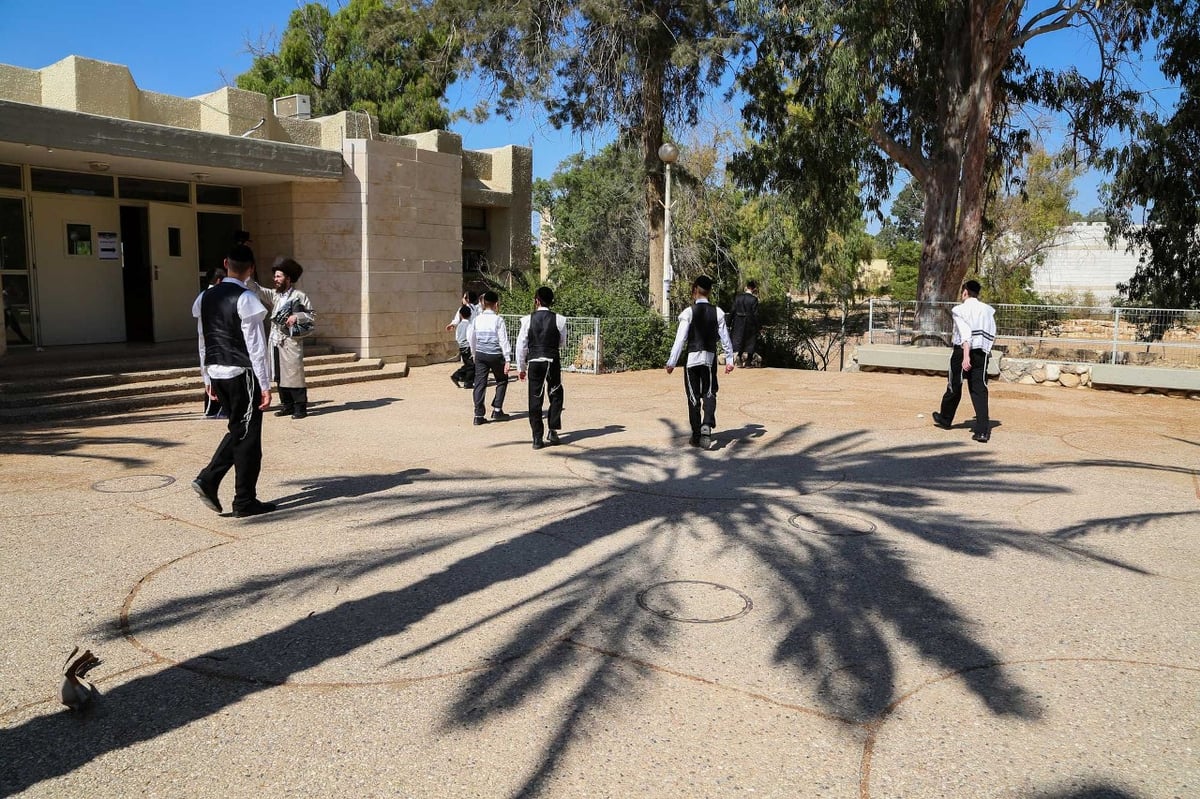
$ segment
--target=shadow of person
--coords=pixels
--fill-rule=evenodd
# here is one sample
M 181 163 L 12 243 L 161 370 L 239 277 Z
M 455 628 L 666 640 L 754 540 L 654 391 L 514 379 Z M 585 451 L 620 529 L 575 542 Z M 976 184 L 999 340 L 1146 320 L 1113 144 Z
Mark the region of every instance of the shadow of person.
M 401 471 L 397 473 L 318 477 L 286 482 L 283 484 L 300 487 L 298 491 L 274 500 L 282 511 L 331 500 L 354 498 L 388 491 L 403 485 L 411 484 L 414 478 L 430 473 L 428 469 L 418 468 Z
M 327 402 L 309 403 L 309 416 L 318 416 L 331 414 L 344 411 L 368 410 L 381 408 L 403 400 L 392 397 L 387 397 L 370 400 L 352 401 L 337 405 Z
M 623 425 L 611 424 L 601 428 L 593 428 L 578 430 L 574 430 L 564 433 L 559 432 L 564 443 L 576 443 L 584 440 L 622 432 L 627 428 Z

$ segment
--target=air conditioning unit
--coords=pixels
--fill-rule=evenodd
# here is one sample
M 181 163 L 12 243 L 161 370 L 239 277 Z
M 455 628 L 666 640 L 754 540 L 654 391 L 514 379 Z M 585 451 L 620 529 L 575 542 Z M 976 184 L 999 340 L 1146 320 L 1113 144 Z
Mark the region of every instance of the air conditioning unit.
M 312 115 L 311 108 L 311 100 L 310 95 L 297 94 L 273 99 L 274 116 L 302 119 L 310 119 Z

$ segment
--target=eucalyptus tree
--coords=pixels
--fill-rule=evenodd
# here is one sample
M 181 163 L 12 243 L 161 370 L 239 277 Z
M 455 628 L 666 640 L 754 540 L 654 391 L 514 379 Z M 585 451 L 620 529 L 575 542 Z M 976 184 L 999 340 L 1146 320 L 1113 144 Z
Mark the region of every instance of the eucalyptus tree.
M 1161 307 L 1200 308 L 1200 161 L 1200 48 L 1200 3 L 1195 0 L 1167 0 L 1159 3 L 1155 31 L 1159 38 L 1162 73 L 1180 86 L 1180 95 L 1169 117 L 1148 114 L 1141 122 L 1137 137 L 1112 159 L 1117 171 L 1105 197 L 1111 237 L 1124 236 L 1142 255 L 1133 277 L 1118 288 L 1131 301 Z M 1135 212 L 1144 207 L 1144 216 Z
M 487 110 L 512 118 L 529 103 L 543 105 L 552 126 L 582 133 L 615 132 L 637 142 L 641 158 L 641 185 L 648 222 L 648 293 L 653 307 L 661 307 L 664 172 L 657 156 L 667 125 L 694 126 L 707 93 L 729 72 L 729 61 L 743 47 L 731 0 L 499 0 L 425 0 L 436 18 L 453 24 L 471 64 L 482 78 L 493 80 L 495 91 Z
M 758 48 L 739 80 L 749 98 L 743 116 L 757 143 L 735 158 L 734 168 L 749 183 L 793 192 L 834 213 L 878 211 L 900 169 L 918 182 L 925 198 L 918 291 L 920 331 L 930 334 L 941 326 L 930 302 L 952 299 L 975 259 L 981 237 L 990 176 L 1028 150 L 1031 134 L 1020 111 L 1030 104 L 1066 117 L 1069 138 L 1084 160 L 1100 157 L 1104 130 L 1131 121 L 1140 96 L 1126 87 L 1122 63 L 1145 39 L 1149 1 L 1064 0 L 1037 3 L 1018 0 L 792 0 L 784 5 L 763 0 L 740 0 Z M 1072 28 L 1093 33 L 1099 65 L 1093 75 L 1072 66 L 1059 69 L 1032 64 L 1025 49 L 1037 37 L 1060 35 Z M 818 247 L 824 220 L 812 219 L 811 241 Z

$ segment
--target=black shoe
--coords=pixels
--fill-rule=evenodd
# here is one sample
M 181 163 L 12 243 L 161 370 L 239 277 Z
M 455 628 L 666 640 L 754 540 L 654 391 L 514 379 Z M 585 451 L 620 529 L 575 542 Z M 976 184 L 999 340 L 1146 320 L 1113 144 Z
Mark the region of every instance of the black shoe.
M 990 439 L 990 434 L 978 432 L 972 435 L 972 440 L 982 443 L 988 443 Z
M 307 411 L 306 404 L 297 403 L 294 411 L 292 415 L 292 419 L 302 419 L 307 417 Z
M 274 416 L 279 417 L 291 416 L 294 415 L 294 406 L 284 406 L 277 410 L 274 414 Z
M 200 478 L 196 478 L 191 485 L 202 501 L 206 506 L 218 513 L 222 513 L 223 509 L 220 502 L 216 488 L 206 485 Z
M 509 415 L 504 412 L 500 409 L 493 409 L 491 416 L 491 421 L 502 421 L 510 419 Z
M 700 447 L 700 439 L 699 435 L 692 435 L 689 441 L 690 445 L 694 447 Z
M 933 412 L 932 416 L 935 426 L 947 430 L 951 429 L 951 421 L 947 420 L 938 412 Z
M 476 416 L 478 417 L 474 417 L 474 425 L 479 426 L 487 423 L 487 419 L 481 416 Z
M 234 518 L 240 518 L 259 515 L 269 513 L 275 511 L 278 507 L 273 503 L 266 503 L 256 500 L 242 509 L 234 508 L 233 513 Z
M 532 443 L 532 447 L 534 450 L 538 450 L 542 449 L 545 445 L 542 439 L 534 439 Z
M 463 388 L 459 378 L 455 375 L 451 375 L 450 378 L 452 382 L 456 388 Z
M 547 443 L 552 446 L 560 445 L 562 442 L 555 430 L 549 430 L 547 438 Z

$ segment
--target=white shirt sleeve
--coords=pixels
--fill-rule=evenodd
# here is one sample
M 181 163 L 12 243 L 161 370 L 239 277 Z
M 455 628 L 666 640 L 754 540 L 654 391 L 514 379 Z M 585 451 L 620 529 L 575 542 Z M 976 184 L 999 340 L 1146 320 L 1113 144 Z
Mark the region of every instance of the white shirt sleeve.
M 677 364 L 678 360 L 681 355 L 687 339 L 692 313 L 692 308 L 688 306 L 680 315 L 678 321 L 678 326 L 674 342 L 667 364 L 668 367 L 673 367 Z
M 724 351 L 727 363 L 732 364 L 733 350 L 727 327 L 726 317 L 723 311 L 718 307 L 717 310 L 719 338 Z
M 253 292 L 242 292 L 238 302 L 238 312 L 241 319 L 241 329 L 251 361 L 251 367 L 259 382 L 260 390 L 270 390 L 270 369 L 267 354 L 267 344 L 263 322 L 268 313 L 267 309 Z
M 192 314 L 196 321 L 197 332 L 198 336 L 198 347 L 201 373 L 206 387 L 210 385 L 210 379 L 207 373 L 206 364 L 206 351 L 205 340 L 201 315 L 201 305 L 204 294 L 203 290 L 197 297 L 192 306 Z
M 511 362 L 511 346 L 508 337 L 505 323 L 503 317 L 497 317 L 496 330 L 500 347 L 506 364 Z
M 526 371 L 525 366 L 527 356 L 529 327 L 531 322 L 531 316 L 523 316 L 520 321 L 519 331 L 516 343 L 516 365 L 518 372 Z

